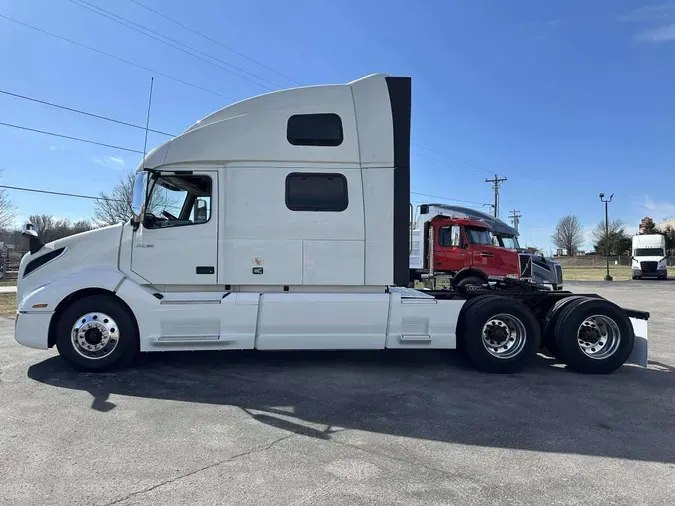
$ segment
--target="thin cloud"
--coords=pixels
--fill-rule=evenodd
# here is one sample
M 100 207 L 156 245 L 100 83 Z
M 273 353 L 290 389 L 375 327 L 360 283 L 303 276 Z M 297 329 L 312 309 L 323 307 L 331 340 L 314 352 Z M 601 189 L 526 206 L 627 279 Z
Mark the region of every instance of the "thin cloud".
M 671 24 L 643 31 L 635 36 L 636 40 L 643 42 L 656 42 L 654 43 L 665 42 L 675 40 L 675 22 L 671 23 Z
M 661 43 L 675 40 L 675 1 L 668 2 L 642 7 L 624 14 L 617 17 L 619 21 L 642 25 L 642 29 L 638 33 L 634 35 L 634 39 L 639 42 L 656 43 Z
M 97 164 L 116 169 L 122 169 L 125 165 L 125 161 L 122 157 L 104 156 L 103 157 L 93 156 L 92 161 Z
M 49 145 L 48 148 L 51 152 L 60 151 L 67 151 L 71 149 L 70 147 L 65 146 L 53 145 Z
M 643 203 L 638 205 L 645 214 L 651 217 L 657 223 L 665 219 L 671 218 L 675 217 L 675 203 L 666 201 L 655 201 L 646 196 Z
M 642 7 L 618 16 L 619 21 L 630 22 L 636 22 L 660 20 L 669 18 L 675 11 L 675 2 L 665 2 L 663 3 Z

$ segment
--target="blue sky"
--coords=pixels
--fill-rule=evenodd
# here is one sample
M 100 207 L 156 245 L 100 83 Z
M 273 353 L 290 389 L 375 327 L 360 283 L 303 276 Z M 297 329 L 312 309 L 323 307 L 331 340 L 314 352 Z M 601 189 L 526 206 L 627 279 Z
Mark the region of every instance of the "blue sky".
M 501 190 L 501 218 L 513 207 L 521 210 L 521 242 L 550 249 L 550 233 L 560 216 L 575 213 L 589 231 L 605 214 L 597 193 L 615 194 L 610 215 L 623 218 L 632 232 L 645 214 L 657 220 L 675 216 L 675 92 L 675 3 L 612 0 L 531 2 L 526 0 L 424 1 L 383 0 L 326 2 L 309 0 L 226 2 L 211 0 L 137 0 L 209 36 L 250 60 L 181 28 L 128 0 L 84 0 L 247 71 L 246 80 L 111 21 L 69 0 L 0 0 L 1 14 L 155 70 L 143 70 L 0 18 L 0 89 L 144 125 L 150 77 L 155 76 L 151 128 L 177 133 L 207 114 L 231 102 L 277 88 L 305 84 L 344 82 L 375 72 L 413 76 L 412 189 L 417 192 L 481 203 L 492 202 L 491 186 L 483 181 L 493 173 L 508 177 Z M 49 137 L 0 126 L 1 183 L 94 195 L 108 190 L 141 160 L 140 154 Z M 89 118 L 0 94 L 0 121 L 143 150 L 143 131 Z M 21 217 L 38 212 L 74 219 L 91 217 L 91 201 L 10 191 Z M 216 93 L 211 93 L 162 77 L 160 71 Z M 164 142 L 163 135 L 149 134 L 149 148 Z M 413 194 L 414 201 L 440 201 Z

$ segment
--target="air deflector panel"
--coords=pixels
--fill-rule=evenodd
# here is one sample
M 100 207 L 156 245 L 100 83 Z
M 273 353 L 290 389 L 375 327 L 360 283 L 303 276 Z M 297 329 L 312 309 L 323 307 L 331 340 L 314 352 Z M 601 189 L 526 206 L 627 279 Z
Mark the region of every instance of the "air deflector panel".
M 410 143 L 411 121 L 411 77 L 386 77 L 392 112 L 394 151 L 394 188 L 393 197 L 394 201 L 393 214 L 393 246 L 394 284 L 400 286 L 407 286 L 409 282 L 409 225 L 410 173 Z

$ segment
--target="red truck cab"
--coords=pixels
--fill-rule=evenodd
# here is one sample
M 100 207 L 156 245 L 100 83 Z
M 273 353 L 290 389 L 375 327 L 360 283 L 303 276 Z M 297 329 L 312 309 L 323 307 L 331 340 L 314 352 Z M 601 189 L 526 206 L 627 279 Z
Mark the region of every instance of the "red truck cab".
M 510 277 L 515 278 L 519 277 L 520 269 L 518 253 L 514 250 L 494 246 L 489 225 L 483 221 L 475 219 L 438 216 L 425 223 L 425 237 L 430 238 L 426 241 L 425 270 L 431 274 L 452 274 L 456 278 L 455 283 L 459 285 L 470 284 L 481 284 L 490 276 Z M 430 255 L 430 248 L 431 234 L 433 234 L 433 248 Z M 433 260 L 433 268 L 428 264 Z

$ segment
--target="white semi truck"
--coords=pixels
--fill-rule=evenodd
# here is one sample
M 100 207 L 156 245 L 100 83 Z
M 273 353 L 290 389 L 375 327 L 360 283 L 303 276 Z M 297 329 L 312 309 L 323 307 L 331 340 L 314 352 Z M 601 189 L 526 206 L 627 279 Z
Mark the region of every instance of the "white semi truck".
M 463 288 L 423 292 L 408 288 L 409 272 L 411 78 L 375 74 L 344 85 L 311 86 L 274 92 L 235 103 L 211 114 L 145 156 L 137 171 L 133 197 L 133 217 L 127 222 L 43 244 L 34 226 L 25 226 L 31 247 L 20 263 L 17 297 L 16 341 L 39 350 L 56 346 L 63 359 L 78 370 L 104 371 L 128 364 L 139 351 L 205 350 L 372 349 L 463 349 L 478 368 L 492 373 L 520 371 L 543 345 L 569 367 L 587 373 L 607 373 L 627 362 L 647 365 L 647 312 L 621 308 L 599 296 L 543 291 L 525 283 L 507 279 L 478 289 Z
M 658 234 L 633 235 L 632 242 L 631 260 L 632 276 L 633 279 L 640 279 L 643 277 L 652 277 L 660 279 L 667 279 L 667 258 L 665 253 L 666 247 L 666 243 L 665 236 Z

